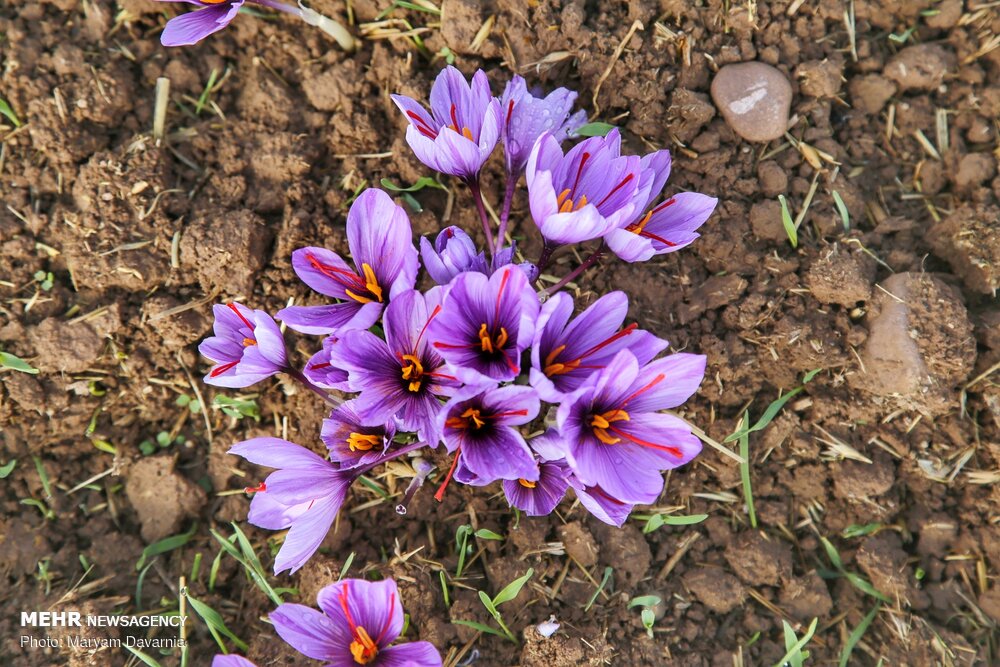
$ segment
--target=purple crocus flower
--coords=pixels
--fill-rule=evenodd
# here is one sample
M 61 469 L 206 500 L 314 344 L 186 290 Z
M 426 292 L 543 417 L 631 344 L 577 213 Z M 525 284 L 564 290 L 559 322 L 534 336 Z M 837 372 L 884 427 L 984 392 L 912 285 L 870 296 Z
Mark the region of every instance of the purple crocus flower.
M 537 462 L 537 478 L 533 480 L 522 478 L 515 480 L 504 480 L 502 484 L 505 495 L 510 505 L 524 512 L 529 516 L 542 516 L 550 514 L 563 498 L 569 485 L 568 479 L 569 471 L 568 466 L 564 460 Z
M 300 604 L 286 603 L 279 605 L 269 616 L 275 630 L 283 640 L 307 657 L 325 662 L 327 667 L 356 667 L 363 664 L 372 667 L 440 667 L 443 661 L 433 645 L 425 641 L 390 646 L 401 634 L 404 624 L 404 614 L 395 582 L 391 579 L 375 582 L 358 579 L 345 579 L 321 589 L 317 596 L 317 602 L 322 612 Z
M 329 449 L 331 460 L 340 464 L 340 468 L 352 468 L 373 463 L 382 458 L 390 446 L 396 433 L 396 426 L 391 420 L 384 424 L 375 426 L 364 425 L 356 409 L 354 401 L 348 401 L 332 410 L 329 418 L 324 419 L 320 437 Z
M 578 388 L 596 371 L 604 367 L 620 350 L 628 349 L 635 355 L 640 365 L 649 362 L 667 347 L 668 343 L 646 331 L 638 329 L 634 323 L 621 329 L 628 310 L 628 299 L 624 292 L 616 291 L 604 295 L 571 321 L 574 308 L 573 298 L 564 293 L 556 293 L 541 307 L 532 348 L 531 382 L 543 399 L 555 403 L 561 402 L 564 396 Z
M 599 487 L 612 498 L 623 503 L 650 503 L 655 501 L 664 486 L 661 471 L 685 464 L 700 452 L 701 444 L 681 419 L 657 411 L 679 406 L 696 391 L 703 377 L 706 360 L 705 356 L 677 353 L 640 366 L 633 352 L 622 350 L 560 406 L 557 415 L 558 428 L 566 443 L 567 459 L 576 477 L 587 487 Z
M 225 655 L 215 655 L 211 664 L 211 667 L 257 667 L 255 664 L 243 657 L 235 654 Z
M 672 252 L 687 246 L 700 236 L 696 231 L 712 214 L 717 204 L 717 199 L 700 193 L 684 192 L 673 196 L 648 211 L 639 219 L 622 228 L 613 230 L 605 236 L 605 242 L 618 257 L 629 262 L 645 261 L 656 255 Z
M 193 45 L 208 36 L 226 27 L 236 16 L 246 0 L 156 0 L 160 2 L 186 2 L 202 9 L 183 14 L 169 20 L 161 35 L 161 43 L 168 47 Z
M 417 252 L 413 246 L 410 222 L 404 210 L 395 204 L 385 192 L 377 189 L 367 189 L 358 197 L 349 210 L 346 226 L 350 253 L 354 263 L 353 269 L 338 254 L 322 248 L 308 247 L 293 251 L 292 266 L 299 278 L 317 292 L 341 300 L 340 303 L 324 306 L 292 306 L 280 311 L 276 317 L 295 330 L 309 334 L 327 334 L 350 329 L 367 329 L 377 321 L 386 302 L 400 293 L 413 288 L 419 263 Z
M 265 311 L 253 310 L 234 302 L 225 305 L 217 304 L 212 308 L 215 319 L 213 327 L 215 335 L 204 340 L 199 346 L 199 352 L 216 364 L 204 378 L 204 382 L 218 386 L 234 388 L 247 387 L 288 368 L 287 356 L 283 337 L 276 323 Z
M 451 284 L 444 299 L 440 315 L 431 322 L 428 333 L 434 347 L 449 364 L 453 373 L 462 381 L 468 383 L 480 383 L 485 380 L 504 381 L 512 380 L 519 374 L 521 353 L 531 342 L 539 309 L 538 299 L 523 270 L 507 264 L 488 278 L 480 273 L 468 272 L 460 274 Z
M 275 575 L 287 569 L 293 573 L 304 565 L 322 543 L 343 503 L 348 489 L 359 473 L 354 470 L 341 470 L 306 448 L 275 437 L 260 437 L 237 443 L 228 452 L 241 456 L 252 463 L 278 469 L 268 475 L 258 487 L 246 489 L 254 494 L 247 519 L 251 524 L 270 530 L 280 530 L 290 528 L 276 557 L 274 567 Z
M 551 245 L 581 242 L 601 237 L 631 222 L 643 211 L 653 193 L 659 193 L 666 179 L 660 175 L 669 168 L 669 151 L 662 150 L 643 157 L 620 155 L 621 139 L 618 130 L 613 130 L 605 137 L 592 137 L 576 145 L 564 155 L 557 139 L 548 133 L 542 135 L 535 144 L 528 159 L 526 174 L 531 214 L 545 241 Z
M 440 412 L 439 425 L 443 440 L 449 452 L 458 452 L 464 468 L 484 484 L 500 479 L 537 481 L 539 472 L 535 460 L 523 437 L 515 427 L 529 422 L 537 416 L 540 406 L 536 392 L 530 387 L 512 385 L 498 388 L 487 388 L 468 386 L 458 391 Z
M 407 130 L 406 139 L 417 158 L 427 166 L 440 172 L 456 176 L 470 183 L 477 181 L 480 170 L 491 154 L 499 138 L 502 114 L 498 100 L 492 96 L 486 74 L 479 69 L 469 84 L 459 70 L 449 65 L 437 76 L 430 93 L 430 115 L 416 100 L 400 95 L 392 95 L 393 100 L 410 124 Z
M 425 268 L 432 279 L 439 285 L 446 285 L 457 275 L 465 271 L 474 271 L 489 275 L 491 269 L 483 251 L 478 252 L 475 244 L 465 231 L 455 226 L 448 226 L 437 235 L 433 247 L 426 237 L 421 237 L 420 254 Z
M 333 351 L 339 339 L 332 335 L 324 338 L 321 350 L 314 354 L 306 364 L 303 370 L 303 374 L 307 380 L 324 389 L 347 390 L 348 375 L 346 371 L 334 365 L 332 358 Z
M 364 424 L 384 424 L 394 416 L 398 418 L 401 430 L 418 432 L 422 441 L 437 442 L 436 422 L 441 408 L 439 397 L 452 394 L 450 387 L 456 384 L 454 377 L 445 371 L 443 359 L 429 343 L 425 330 L 439 314 L 440 288 L 434 288 L 425 295 L 413 290 L 398 295 L 389 305 L 383 319 L 385 341 L 368 331 L 355 330 L 344 333 L 335 351 L 335 362 L 348 371 L 351 388 L 361 394 L 351 403 Z
M 536 141 L 543 133 L 549 132 L 556 141 L 561 143 L 567 139 L 570 133 L 587 122 L 586 112 L 582 111 L 569 115 L 578 94 L 565 88 L 558 88 L 545 97 L 537 97 L 528 91 L 525 80 L 520 75 L 514 75 L 505 88 L 500 103 L 503 114 L 502 136 L 507 172 L 513 178 L 519 177 L 524 168 L 530 152 Z

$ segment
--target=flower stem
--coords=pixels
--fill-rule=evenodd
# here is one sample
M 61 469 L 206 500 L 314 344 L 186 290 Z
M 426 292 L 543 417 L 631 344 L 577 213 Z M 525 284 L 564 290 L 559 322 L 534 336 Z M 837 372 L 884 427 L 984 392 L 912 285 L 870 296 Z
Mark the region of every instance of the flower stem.
M 427 446 L 427 443 L 419 441 L 404 446 L 377 460 L 369 464 L 363 466 L 357 469 L 359 475 L 366 473 L 378 466 L 386 462 L 397 458 L 416 450 Z
M 603 244 L 589 256 L 575 269 L 565 276 L 557 283 L 543 290 L 545 294 L 550 295 L 554 294 L 600 260 L 607 247 Z
M 491 261 L 496 252 L 492 230 L 482 197 L 480 184 L 478 179 L 468 181 L 468 186 L 473 196 L 483 227 L 485 235 L 487 241 L 487 245 Z
M 503 248 L 505 241 L 507 227 L 512 205 L 513 198 L 516 188 L 518 178 L 508 175 L 500 217 L 500 222 L 496 245 L 496 249 L 498 252 Z
M 358 43 L 348 30 L 339 22 L 329 18 L 304 5 L 300 0 L 298 6 L 292 6 L 276 0 L 251 0 L 251 1 L 277 11 L 297 16 L 310 25 L 318 28 L 333 38 L 343 50 L 350 52 L 357 50 Z
M 329 405 L 333 407 L 339 407 L 340 403 L 325 390 L 310 381 L 296 368 L 290 367 L 284 370 L 288 375 L 294 379 L 307 389 L 313 392 L 322 398 Z
M 542 250 L 536 263 L 537 268 L 540 273 L 547 267 L 553 253 L 559 246 L 551 243 L 545 239 Z

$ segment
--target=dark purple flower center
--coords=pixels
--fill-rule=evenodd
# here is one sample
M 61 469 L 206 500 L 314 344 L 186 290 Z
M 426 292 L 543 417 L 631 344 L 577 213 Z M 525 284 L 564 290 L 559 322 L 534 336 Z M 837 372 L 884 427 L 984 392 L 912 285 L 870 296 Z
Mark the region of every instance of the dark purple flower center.
M 604 366 L 581 365 L 582 360 L 594 354 L 619 339 L 631 334 L 637 327 L 637 323 L 632 323 L 601 342 L 593 346 L 574 359 L 562 361 L 558 358 L 567 346 L 566 343 L 555 348 L 546 356 L 543 371 L 547 377 L 569 373 L 580 368 L 589 369 L 600 369 Z

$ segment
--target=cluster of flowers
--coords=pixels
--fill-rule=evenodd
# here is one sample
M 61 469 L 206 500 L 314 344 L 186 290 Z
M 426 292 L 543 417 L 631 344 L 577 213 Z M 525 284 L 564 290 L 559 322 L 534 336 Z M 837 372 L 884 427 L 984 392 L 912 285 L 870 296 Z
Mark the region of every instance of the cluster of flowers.
M 450 226 L 415 249 L 407 213 L 380 189 L 365 190 L 353 203 L 346 218 L 350 259 L 320 247 L 295 250 L 291 265 L 302 282 L 335 302 L 319 306 L 290 306 L 275 317 L 297 332 L 325 336 L 320 350 L 300 370 L 290 363 L 281 331 L 270 314 L 235 303 L 215 306 L 215 336 L 203 342 L 199 351 L 216 364 L 204 379 L 210 384 L 242 388 L 278 373 L 288 374 L 332 404 L 321 434 L 329 458 L 287 441 L 266 436 L 236 444 L 229 452 L 275 470 L 255 489 L 248 517 L 252 524 L 271 530 L 289 529 L 275 562 L 275 572 L 298 570 L 320 546 L 353 483 L 361 474 L 390 459 L 442 443 L 454 457 L 435 497 L 440 500 L 450 480 L 477 486 L 500 481 L 510 504 L 530 515 L 550 514 L 571 486 L 584 507 L 604 522 L 621 526 L 635 504 L 654 503 L 663 489 L 662 471 L 686 464 L 702 447 L 684 420 L 661 411 L 681 405 L 699 386 L 706 366 L 704 356 L 679 353 L 659 357 L 669 343 L 631 324 L 623 327 L 629 301 L 623 292 L 607 293 L 574 318 L 574 300 L 559 289 L 610 250 L 626 261 L 639 261 L 686 246 L 715 207 L 715 198 L 683 192 L 656 204 L 669 174 L 671 157 L 666 149 L 644 156 L 621 155 L 618 131 L 583 140 L 565 153 L 560 146 L 585 121 L 581 114 L 569 115 L 576 95 L 562 88 L 541 99 L 530 93 L 521 77 L 514 77 L 499 100 L 492 95 L 484 72 L 477 72 L 470 83 L 450 66 L 437 77 L 430 94 L 431 112 L 407 97 L 392 97 L 409 122 L 406 138 L 417 157 L 430 168 L 458 177 L 469 187 L 482 221 L 487 250 L 479 251 L 468 233 Z M 545 242 L 537 263 L 514 263 L 517 253 L 505 234 L 515 187 L 525 173 L 531 214 Z M 481 196 L 479 173 L 498 142 L 504 146 L 507 183 L 496 237 Z M 601 245 L 573 272 L 539 293 L 533 285 L 557 248 L 598 239 Z M 436 287 L 416 290 L 420 260 Z M 430 472 L 423 466 L 406 498 Z
M 403 632 L 405 619 L 396 584 L 390 579 L 377 582 L 355 579 L 345 579 L 325 587 L 317 594 L 317 602 L 322 612 L 300 604 L 283 603 L 268 615 L 279 637 L 300 653 L 312 659 L 324 661 L 327 667 L 355 667 L 362 664 L 371 667 L 441 667 L 442 660 L 433 645 L 425 641 L 390 646 Z M 217 655 L 211 667 L 257 667 L 252 662 L 238 655 Z

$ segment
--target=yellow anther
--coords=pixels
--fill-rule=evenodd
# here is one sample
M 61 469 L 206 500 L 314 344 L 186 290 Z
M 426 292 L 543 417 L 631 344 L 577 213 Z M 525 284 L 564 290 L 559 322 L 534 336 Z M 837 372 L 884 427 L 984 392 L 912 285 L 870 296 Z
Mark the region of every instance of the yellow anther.
M 369 451 L 378 444 L 381 438 L 376 435 L 364 434 L 352 432 L 347 439 L 347 443 L 351 451 Z
M 524 487 L 529 489 L 533 489 L 537 487 L 537 482 L 526 480 L 521 477 L 518 481 L 520 485 Z

